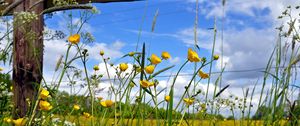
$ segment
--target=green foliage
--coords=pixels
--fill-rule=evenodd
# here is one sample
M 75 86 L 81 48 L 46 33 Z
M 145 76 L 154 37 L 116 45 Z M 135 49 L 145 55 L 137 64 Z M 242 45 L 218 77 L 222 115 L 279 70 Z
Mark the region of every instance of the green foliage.
M 11 105 L 11 98 L 12 94 L 11 92 L 12 86 L 11 79 L 9 74 L 4 74 L 0 73 L 0 114 L 3 115 L 4 113 L 5 112 L 10 110 L 11 108 L 12 110 Z

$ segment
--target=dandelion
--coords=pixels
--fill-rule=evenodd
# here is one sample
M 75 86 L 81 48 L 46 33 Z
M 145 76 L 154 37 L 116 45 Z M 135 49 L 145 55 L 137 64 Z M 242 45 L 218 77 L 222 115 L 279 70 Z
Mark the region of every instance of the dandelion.
M 157 55 L 153 54 L 152 54 L 150 59 L 151 63 L 155 65 L 160 63 L 161 61 L 161 60 Z
M 68 41 L 73 44 L 78 44 L 80 40 L 80 35 L 79 34 L 76 34 L 69 36 Z
M 154 83 L 152 82 L 150 82 L 146 80 L 142 80 L 141 82 L 140 80 L 140 85 L 145 88 L 149 87 L 154 86 Z
M 86 118 L 90 118 L 91 116 L 89 113 L 85 112 L 83 112 L 83 116 Z
M 188 50 L 188 60 L 191 62 L 197 62 L 201 61 L 201 60 L 196 52 L 194 51 L 190 48 Z
M 43 110 L 48 111 L 52 109 L 53 108 L 49 102 L 41 100 L 39 104 L 40 109 Z
M 74 105 L 73 108 L 75 110 L 79 110 L 80 108 L 80 106 L 78 105 Z
M 186 105 L 190 106 L 189 105 L 193 104 L 194 100 L 195 99 L 188 98 L 184 98 L 183 100 L 186 104 Z
M 125 63 L 121 63 L 119 66 L 120 70 L 122 71 L 126 71 L 128 69 L 128 65 Z
M 214 60 L 218 60 L 219 59 L 219 55 L 214 55 L 213 58 Z
M 104 55 L 104 51 L 102 49 L 100 52 L 101 57 L 102 56 Z
M 171 56 L 168 52 L 162 52 L 162 53 L 161 57 L 166 60 L 172 57 Z
M 201 70 L 200 70 L 198 74 L 200 78 L 201 77 L 202 79 L 206 79 L 209 78 L 209 74 L 205 73 Z
M 109 107 L 113 106 L 114 102 L 111 100 L 107 100 L 100 102 L 101 106 L 108 108 Z
M 18 118 L 20 119 L 13 120 L 13 122 L 15 125 L 16 126 L 25 126 L 26 122 L 26 119 L 24 118 Z
M 98 71 L 99 70 L 99 66 L 98 65 L 94 65 L 93 69 L 95 70 L 93 71 Z
M 43 88 L 41 91 L 40 96 L 42 99 L 47 99 L 50 95 L 49 96 L 49 91 L 47 91 L 47 90 Z
M 146 73 L 151 74 L 152 74 L 155 68 L 155 66 L 153 65 L 148 65 L 150 66 L 146 66 L 145 69 Z
M 168 102 L 170 101 L 170 96 L 168 95 L 166 96 L 165 97 L 165 101 Z
M 131 57 L 135 55 L 135 52 L 130 52 L 127 54 Z

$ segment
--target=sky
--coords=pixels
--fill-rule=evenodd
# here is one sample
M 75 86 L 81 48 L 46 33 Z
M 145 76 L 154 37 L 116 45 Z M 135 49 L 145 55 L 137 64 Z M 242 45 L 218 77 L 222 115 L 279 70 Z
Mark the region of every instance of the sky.
M 119 3 L 93 4 L 101 12 L 92 16 L 90 20 L 83 26 L 83 30 L 92 33 L 96 42 L 86 45 L 90 55 L 88 65 L 91 74 L 93 66 L 99 64 L 100 68 L 100 74 L 105 72 L 104 65 L 99 54 L 100 49 L 105 51 L 105 56 L 109 56 L 116 65 L 122 62 L 132 63 L 129 59 L 120 59 L 118 58 L 132 51 L 135 51 L 138 42 L 140 51 L 142 43 L 146 44 L 147 55 L 154 54 L 160 55 L 162 51 L 166 51 L 170 53 L 172 58 L 159 65 L 157 69 L 161 69 L 166 66 L 175 65 L 175 68 L 170 70 L 165 73 L 167 75 L 174 74 L 185 61 L 188 48 L 194 48 L 194 32 L 196 0 L 150 0 L 128 3 Z M 278 38 L 278 32 L 275 28 L 286 22 L 285 18 L 282 20 L 276 19 L 288 5 L 299 5 L 299 1 L 295 0 L 228 0 L 223 8 L 221 0 L 199 0 L 199 8 L 197 33 L 199 49 L 198 53 L 200 57 L 210 57 L 213 44 L 214 32 L 210 28 L 214 28 L 214 22 L 216 22 L 217 33 L 216 37 L 215 54 L 221 55 L 221 43 L 223 40 L 223 53 L 224 67 L 226 65 L 224 76 L 222 82 L 223 86 L 230 84 L 229 88 L 223 95 L 228 96 L 232 94 L 236 96 L 242 97 L 243 89 L 250 87 L 250 90 L 256 82 L 261 82 L 263 73 L 258 71 L 265 67 Z M 44 76 L 48 82 L 53 78 L 54 70 L 57 59 L 66 52 L 67 48 L 66 43 L 66 38 L 59 40 L 49 40 L 45 41 L 44 70 Z M 74 22 L 78 21 L 80 11 L 55 12 L 52 17 L 45 20 L 47 30 L 60 30 L 69 35 L 66 24 L 67 14 L 73 13 L 74 18 Z M 180 91 L 188 82 L 191 76 L 179 76 L 175 85 L 175 91 Z M 159 78 L 160 84 L 160 89 L 170 85 L 169 78 Z M 221 59 L 213 64 L 212 71 L 216 72 L 221 71 Z M 182 74 L 189 74 L 193 71 L 192 63 L 183 70 Z M 151 32 L 154 15 L 158 12 L 154 31 Z M 206 89 L 207 85 L 207 81 L 202 81 L 199 88 Z M 257 103 L 260 91 L 254 95 L 254 104 Z M 101 88 L 105 87 L 107 92 L 108 83 L 103 82 Z M 81 63 L 74 63 L 75 66 L 82 68 Z M 242 71 L 244 70 L 251 70 L 247 72 L 231 72 L 234 71 Z M 71 55 L 75 54 L 75 50 L 71 50 Z M 4 66 L 7 72 L 10 67 Z M 209 71 L 208 66 L 203 71 Z M 259 70 L 250 71 L 254 68 Z M 298 14 L 296 9 L 294 15 Z M 98 95 L 105 95 L 104 91 L 103 93 Z M 178 100 L 178 95 L 174 101 Z M 115 70 L 110 69 L 111 73 Z M 160 96 L 162 100 L 164 95 Z

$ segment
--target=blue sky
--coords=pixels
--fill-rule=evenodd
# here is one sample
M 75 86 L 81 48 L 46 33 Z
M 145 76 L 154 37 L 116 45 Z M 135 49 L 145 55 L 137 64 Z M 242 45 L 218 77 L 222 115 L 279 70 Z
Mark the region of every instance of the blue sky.
M 89 65 L 90 69 L 96 64 L 101 64 L 99 53 L 100 50 L 104 50 L 109 57 L 114 61 L 123 55 L 134 50 L 138 39 L 138 32 L 141 26 L 142 30 L 140 41 L 140 45 L 145 41 L 149 55 L 153 53 L 159 55 L 163 51 L 167 51 L 172 55 L 172 59 L 163 63 L 159 68 L 163 66 L 175 64 L 175 68 L 166 74 L 177 71 L 179 66 L 186 60 L 188 47 L 193 47 L 194 39 L 194 29 L 196 0 L 150 0 L 130 3 L 121 3 L 93 4 L 101 13 L 93 16 L 83 28 L 85 30 L 92 33 L 95 38 L 95 43 L 87 45 L 90 53 L 90 58 Z M 202 57 L 209 57 L 211 52 L 213 39 L 213 31 L 208 29 L 214 27 L 214 19 L 216 19 L 218 32 L 216 38 L 216 54 L 221 54 L 221 41 L 222 21 L 224 17 L 224 30 L 223 34 L 224 38 L 224 63 L 226 63 L 226 70 L 230 71 L 235 70 L 245 70 L 265 67 L 268 59 L 278 37 L 275 28 L 286 22 L 286 20 L 278 20 L 277 18 L 286 7 L 286 6 L 300 4 L 295 0 L 228 0 L 223 12 L 222 0 L 199 0 L 198 41 L 200 48 L 199 55 Z M 224 75 L 223 84 L 231 84 L 230 91 L 223 95 L 233 94 L 241 96 L 242 92 L 242 88 L 252 87 L 255 82 L 262 77 L 262 72 L 253 71 L 255 72 L 235 73 L 228 72 Z M 46 79 L 51 79 L 57 58 L 66 51 L 65 40 L 45 41 L 45 64 L 44 72 Z M 66 32 L 66 21 L 63 12 L 55 13 L 52 18 L 46 20 L 46 28 L 53 30 L 61 30 Z M 189 77 L 180 77 L 176 87 L 179 91 L 187 82 Z M 158 9 L 159 11 L 154 32 L 151 32 L 152 22 L 155 14 Z M 213 65 L 213 71 L 220 71 L 220 60 Z M 167 78 L 161 78 L 161 83 L 162 87 L 168 85 Z M 183 73 L 190 73 L 192 67 L 187 67 Z M 75 17 L 78 17 L 79 11 L 72 11 Z M 131 62 L 125 59 L 119 62 Z M 203 82 L 203 88 L 205 88 L 205 82 Z M 142 21 L 144 15 L 146 20 Z M 292 14 L 297 15 L 298 11 Z M 75 65 L 80 67 L 80 63 Z M 253 100 L 257 100 L 257 95 Z M 70 13 L 70 10 L 65 13 Z

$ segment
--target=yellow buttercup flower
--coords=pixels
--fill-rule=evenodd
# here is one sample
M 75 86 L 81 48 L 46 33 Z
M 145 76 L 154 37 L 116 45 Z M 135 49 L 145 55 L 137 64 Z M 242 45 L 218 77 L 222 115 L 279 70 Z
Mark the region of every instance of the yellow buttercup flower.
M 168 102 L 169 102 L 171 97 L 168 95 L 166 96 L 165 97 L 165 101 Z
M 7 123 L 11 123 L 12 121 L 12 119 L 7 117 L 6 117 L 2 120 Z
M 85 112 L 83 112 L 83 116 L 86 118 L 90 118 L 91 116 L 89 113 Z
M 106 100 L 99 103 L 102 105 L 102 106 L 107 108 L 113 106 L 114 102 L 111 100 Z
M 162 53 L 161 57 L 166 60 L 172 57 L 171 56 L 168 52 L 162 52 Z
M 73 44 L 78 44 L 80 41 L 80 35 L 79 34 L 76 34 L 69 36 L 68 41 Z
M 25 126 L 26 122 L 26 119 L 24 118 L 18 118 L 20 119 L 13 120 L 13 122 L 15 125 L 16 126 Z
M 98 65 L 94 65 L 93 69 L 96 71 L 98 71 L 99 70 L 99 66 Z
M 206 79 L 209 78 L 209 74 L 205 73 L 201 70 L 200 70 L 198 74 L 200 78 L 201 77 L 202 79 Z
M 219 55 L 214 55 L 213 58 L 214 60 L 218 60 L 219 59 Z
M 49 91 L 47 91 L 47 90 L 43 88 L 41 91 L 40 96 L 42 99 L 47 99 L 49 96 Z
M 75 110 L 79 110 L 80 108 L 80 106 L 78 105 L 74 105 L 73 108 Z
M 184 98 L 183 100 L 188 106 L 192 104 L 193 104 L 194 100 L 195 99 L 188 98 Z
M 154 83 L 152 82 L 150 82 L 146 80 L 142 80 L 141 82 L 140 80 L 140 85 L 145 88 L 149 87 L 154 86 Z
M 160 63 L 161 61 L 161 60 L 157 55 L 153 54 L 152 54 L 150 59 L 151 63 L 155 65 Z
M 121 63 L 119 66 L 120 70 L 122 71 L 126 71 L 128 69 L 128 65 L 125 63 Z
M 152 74 L 155 68 L 155 66 L 153 65 L 148 65 L 150 66 L 146 66 L 145 69 L 146 73 L 151 74 Z
M 104 51 L 102 49 L 100 52 L 101 57 L 102 56 L 104 55 Z
M 194 51 L 190 48 L 188 50 L 188 60 L 191 62 L 197 62 L 201 61 L 201 60 L 196 52 Z
M 52 109 L 53 108 L 49 102 L 41 100 L 39 103 L 39 106 L 41 110 L 43 110 L 47 111 Z

